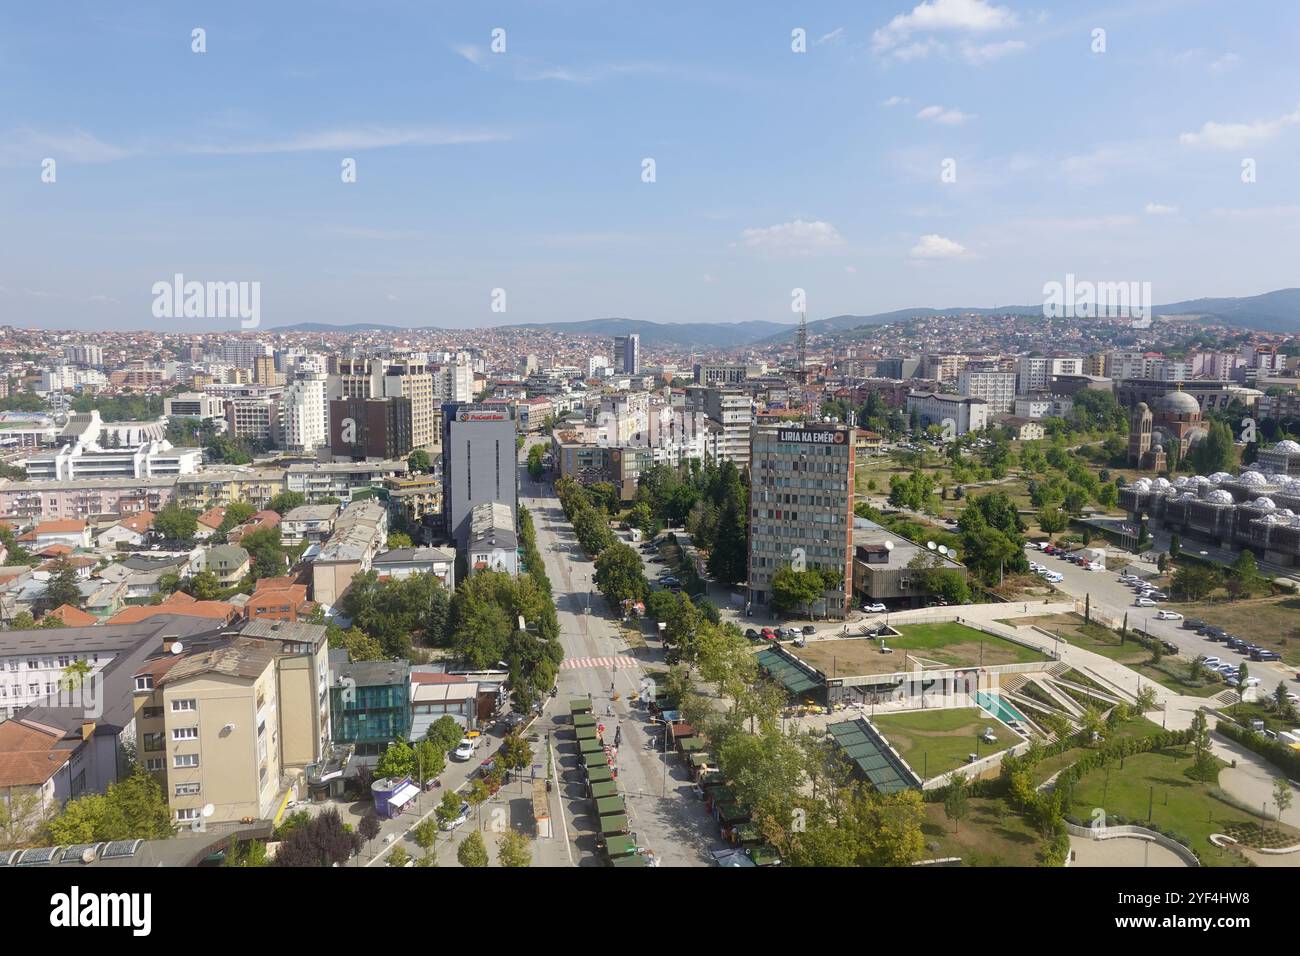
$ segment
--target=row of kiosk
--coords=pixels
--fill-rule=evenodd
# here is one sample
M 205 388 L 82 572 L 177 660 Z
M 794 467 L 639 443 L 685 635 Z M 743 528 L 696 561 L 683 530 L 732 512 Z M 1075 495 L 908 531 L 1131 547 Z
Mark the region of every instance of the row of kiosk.
M 594 714 L 590 696 L 570 699 L 570 712 L 575 741 L 583 772 L 586 797 L 590 800 L 599 823 L 601 846 L 607 862 L 614 867 L 641 867 L 657 865 L 654 854 L 639 845 L 630 830 L 625 802 L 617 781 L 616 748 L 604 742 L 605 727 Z

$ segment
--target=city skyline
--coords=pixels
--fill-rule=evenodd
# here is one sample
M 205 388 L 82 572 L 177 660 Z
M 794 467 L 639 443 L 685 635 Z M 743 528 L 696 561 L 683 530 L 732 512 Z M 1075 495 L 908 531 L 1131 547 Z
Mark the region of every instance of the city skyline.
M 243 3 L 208 12 L 149 5 L 109 16 L 90 3 L 74 4 L 56 28 L 35 12 L 7 11 L 4 67 L 8 120 L 0 130 L 0 199 L 11 227 L 0 242 L 0 311 L 8 325 L 62 329 L 176 329 L 178 320 L 156 317 L 154 286 L 179 274 L 201 283 L 258 283 L 261 329 L 312 322 L 454 329 L 620 317 L 665 323 L 796 322 L 799 289 L 810 318 L 920 307 L 1023 305 L 1042 301 L 1044 284 L 1074 275 L 1096 282 L 1150 282 L 1155 303 L 1256 294 L 1297 285 L 1287 253 L 1300 203 L 1291 169 L 1300 150 L 1293 66 L 1288 62 L 1300 16 L 1274 3 L 1229 20 L 1224 2 L 1103 4 L 1077 14 L 1008 0 L 907 0 L 864 9 L 836 3 L 814 12 L 758 3 L 742 24 L 712 11 L 641 11 L 633 32 L 618 13 L 584 1 L 435 14 L 409 2 L 385 4 L 363 17 L 341 2 L 267 12 Z M 240 322 L 206 316 L 182 321 L 193 331 L 240 328 Z

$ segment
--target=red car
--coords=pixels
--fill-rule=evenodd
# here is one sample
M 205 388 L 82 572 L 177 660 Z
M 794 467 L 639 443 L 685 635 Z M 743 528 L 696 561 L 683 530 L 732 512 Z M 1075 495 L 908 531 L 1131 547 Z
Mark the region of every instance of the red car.
M 761 638 L 765 640 L 772 640 L 774 641 L 778 639 L 778 634 L 771 628 L 763 628 L 760 634 Z

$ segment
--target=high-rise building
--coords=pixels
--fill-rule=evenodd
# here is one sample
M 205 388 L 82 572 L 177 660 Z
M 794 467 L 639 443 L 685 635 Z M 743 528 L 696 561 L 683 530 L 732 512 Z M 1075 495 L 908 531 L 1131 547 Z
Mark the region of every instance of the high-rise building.
M 104 365 L 104 356 L 102 346 L 89 344 L 65 345 L 64 356 L 73 363 L 90 366 L 99 367 Z
M 285 389 L 281 405 L 279 425 L 279 444 L 287 450 L 304 453 L 310 453 L 327 444 L 329 432 L 328 421 L 328 407 L 326 399 L 326 376 L 317 372 L 304 372 Z
M 441 366 L 434 371 L 435 397 L 438 404 L 451 403 L 468 403 L 474 399 L 474 379 L 472 366 L 456 362 Z
M 357 460 L 374 458 L 388 460 L 406 458 L 413 449 L 411 401 L 402 397 L 381 398 L 366 398 L 350 397 L 330 401 L 330 445 L 334 456 L 347 456 Z
M 717 461 L 731 461 L 739 467 L 750 463 L 751 426 L 754 420 L 753 401 L 749 393 L 738 389 L 700 386 L 687 386 L 686 408 L 694 410 L 702 410 L 710 421 L 720 429 L 718 440 L 710 449 Z
M 284 384 L 284 376 L 276 370 L 274 357 L 269 355 L 261 355 L 254 358 L 253 373 L 253 379 L 257 384 L 270 385 L 279 385 Z
M 410 399 L 412 415 L 412 441 L 414 447 L 434 452 L 438 451 L 440 438 L 439 407 L 435 399 L 434 377 L 425 361 L 412 356 L 387 359 L 339 359 L 337 380 L 331 380 L 330 398 L 352 397 L 369 398 L 400 397 Z
M 976 370 L 969 367 L 961 372 L 958 377 L 958 390 L 961 394 L 982 399 L 988 404 L 990 414 L 1005 414 L 1010 412 L 1014 404 L 1016 391 L 1016 374 L 1011 372 Z
M 1019 357 L 1016 364 L 1016 394 L 1023 395 L 1048 390 L 1053 376 L 1069 375 L 1074 376 L 1086 374 L 1086 365 L 1090 364 L 1080 357 L 1046 356 Z
M 443 428 L 442 449 L 444 491 L 443 498 L 447 532 L 463 549 L 469 535 L 471 514 L 476 505 L 493 502 L 509 505 L 512 517 L 517 517 L 517 495 L 516 424 L 509 406 L 449 403 L 442 407 Z
M 773 576 L 783 567 L 834 572 L 837 586 L 824 592 L 823 606 L 815 609 L 836 617 L 844 617 L 852 597 L 853 528 L 855 444 L 849 427 L 805 424 L 755 425 L 752 440 L 749 555 L 750 602 L 757 605 L 771 604 Z
M 262 343 L 255 340 L 238 338 L 223 341 L 221 351 L 222 361 L 239 368 L 253 369 L 257 358 L 267 355 L 267 347 Z
M 626 335 L 615 336 L 613 341 L 614 349 L 615 368 L 616 372 L 632 375 L 641 374 L 641 364 L 640 338 L 638 333 L 630 333 Z

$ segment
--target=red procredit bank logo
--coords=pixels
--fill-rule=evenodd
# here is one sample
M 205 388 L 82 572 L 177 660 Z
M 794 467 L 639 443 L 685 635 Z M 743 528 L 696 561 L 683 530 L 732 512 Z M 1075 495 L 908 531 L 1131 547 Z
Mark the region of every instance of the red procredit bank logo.
M 458 420 L 464 422 L 495 421 L 503 421 L 507 420 L 506 414 L 502 412 L 471 412 L 463 411 L 458 414 Z

